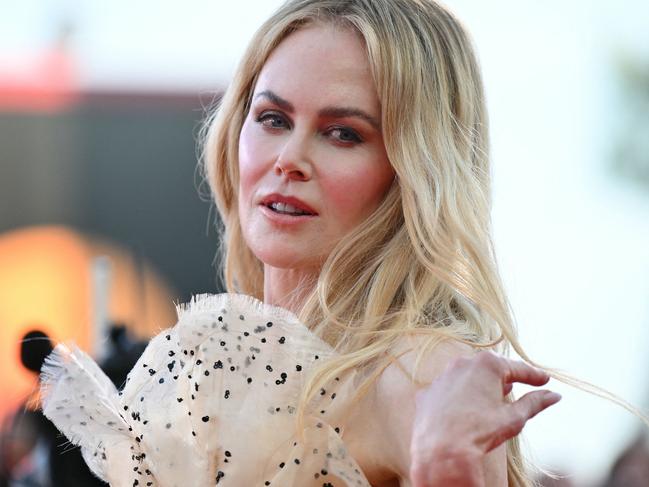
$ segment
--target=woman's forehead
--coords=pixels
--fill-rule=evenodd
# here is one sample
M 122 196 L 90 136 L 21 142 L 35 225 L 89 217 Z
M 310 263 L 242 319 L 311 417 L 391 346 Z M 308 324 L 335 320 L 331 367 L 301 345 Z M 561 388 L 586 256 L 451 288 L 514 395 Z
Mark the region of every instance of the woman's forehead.
M 354 30 L 330 24 L 317 23 L 309 25 L 293 33 L 283 40 L 271 54 L 260 72 L 255 88 L 255 96 L 262 92 L 271 91 L 281 97 L 301 106 L 308 106 L 315 103 L 331 105 L 348 104 L 353 101 L 355 105 L 361 105 L 366 110 L 379 110 L 380 106 L 369 62 L 364 45 Z

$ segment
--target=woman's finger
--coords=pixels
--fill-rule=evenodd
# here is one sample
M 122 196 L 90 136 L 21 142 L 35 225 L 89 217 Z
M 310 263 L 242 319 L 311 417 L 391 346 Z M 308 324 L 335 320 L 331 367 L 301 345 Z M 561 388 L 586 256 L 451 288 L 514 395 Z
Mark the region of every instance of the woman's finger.
M 561 398 L 560 394 L 547 390 L 531 391 L 516 401 L 505 405 L 505 420 L 487 439 L 485 446 L 485 452 L 488 452 L 502 444 L 505 441 L 517 435 L 521 432 L 527 421 L 545 409 L 558 402 Z
M 521 361 L 504 359 L 504 369 L 503 380 L 504 384 L 510 384 L 516 382 L 523 383 L 534 386 L 540 386 L 544 385 L 549 381 L 550 377 L 546 372 Z
M 513 423 L 517 423 L 521 421 L 520 429 L 513 434 L 518 434 L 526 422 L 542 411 L 555 404 L 561 399 L 561 395 L 555 392 L 547 390 L 540 390 L 538 391 L 532 391 L 527 393 L 517 400 L 507 406 L 512 412 L 510 416 L 513 418 Z

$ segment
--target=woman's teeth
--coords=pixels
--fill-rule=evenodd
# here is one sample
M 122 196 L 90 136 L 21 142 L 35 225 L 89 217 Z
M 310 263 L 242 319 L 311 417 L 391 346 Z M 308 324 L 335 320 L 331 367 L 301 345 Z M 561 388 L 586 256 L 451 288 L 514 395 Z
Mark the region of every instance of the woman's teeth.
M 268 205 L 271 209 L 279 213 L 297 215 L 309 215 L 311 214 L 300 209 L 289 204 L 284 203 L 280 202 L 275 202 Z

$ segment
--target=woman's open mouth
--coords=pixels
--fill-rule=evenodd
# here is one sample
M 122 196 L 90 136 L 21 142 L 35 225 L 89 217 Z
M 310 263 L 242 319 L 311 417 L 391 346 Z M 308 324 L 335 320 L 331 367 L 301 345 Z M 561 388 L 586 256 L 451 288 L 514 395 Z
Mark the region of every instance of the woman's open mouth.
M 314 214 L 298 208 L 292 205 L 286 203 L 278 202 L 274 202 L 265 206 L 275 212 L 279 214 L 289 215 L 296 216 L 307 215 L 314 216 Z
M 260 208 L 262 212 L 269 220 L 280 225 L 287 225 L 300 223 L 309 221 L 318 216 L 316 210 L 300 199 L 295 196 L 289 195 L 283 195 L 279 193 L 273 193 L 264 197 L 260 202 Z
M 312 220 L 318 216 L 316 215 L 283 203 L 273 203 L 266 205 L 262 204 L 258 206 L 264 216 L 273 223 L 281 226 L 305 223 Z

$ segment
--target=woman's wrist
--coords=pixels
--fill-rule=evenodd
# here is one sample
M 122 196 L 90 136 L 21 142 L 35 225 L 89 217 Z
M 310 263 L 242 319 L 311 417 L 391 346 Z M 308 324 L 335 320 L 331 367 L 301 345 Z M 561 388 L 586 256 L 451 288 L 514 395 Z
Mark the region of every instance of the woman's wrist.
M 438 445 L 424 453 L 414 454 L 410 475 L 414 487 L 439 487 L 443 486 L 466 487 L 484 487 L 484 477 L 482 469 L 482 453 L 466 448 L 459 448 L 454 445 Z

